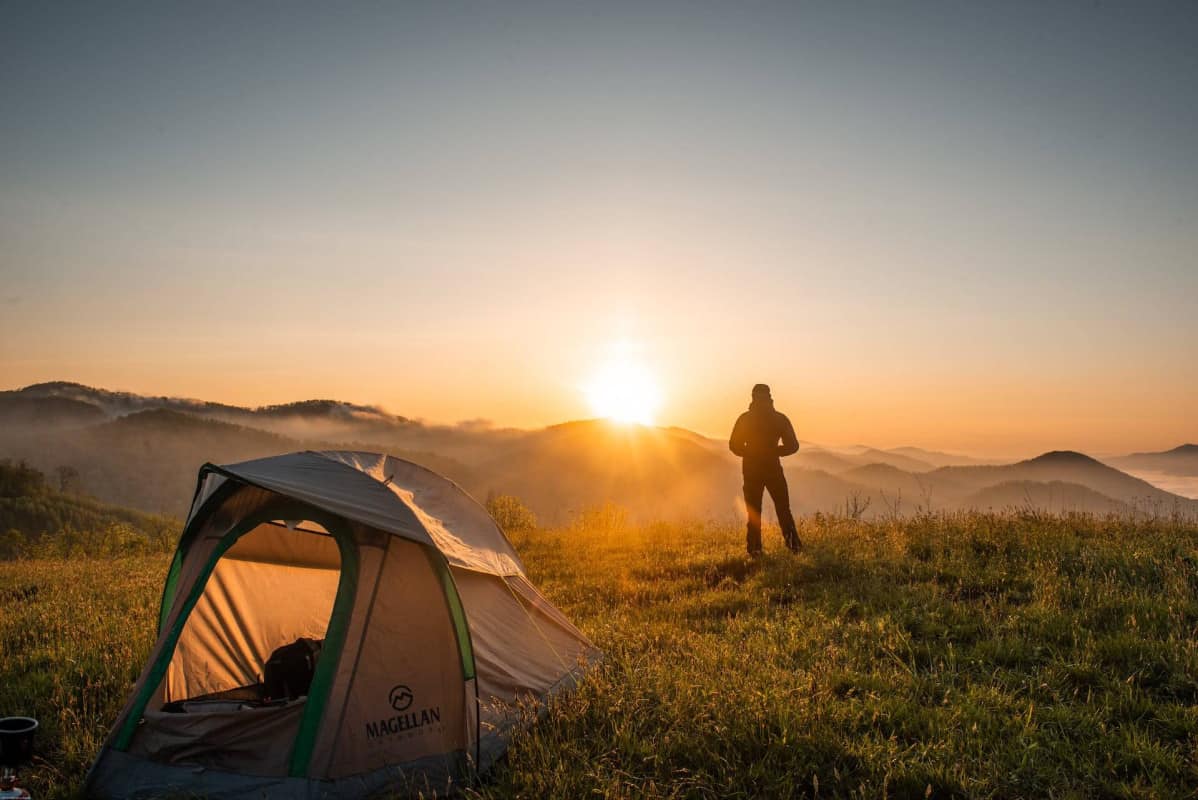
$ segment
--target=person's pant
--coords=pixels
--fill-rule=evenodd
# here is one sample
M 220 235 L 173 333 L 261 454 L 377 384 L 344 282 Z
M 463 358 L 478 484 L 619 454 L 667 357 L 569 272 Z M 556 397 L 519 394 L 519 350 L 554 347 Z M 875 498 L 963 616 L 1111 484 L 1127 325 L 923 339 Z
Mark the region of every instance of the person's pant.
M 743 488 L 747 514 L 747 547 L 750 554 L 756 554 L 762 552 L 761 527 L 761 515 L 764 491 L 768 490 L 773 502 L 786 545 L 792 550 L 797 550 L 800 545 L 796 524 L 790 509 L 788 486 L 783 471 L 779 468 L 775 470 L 745 472 Z

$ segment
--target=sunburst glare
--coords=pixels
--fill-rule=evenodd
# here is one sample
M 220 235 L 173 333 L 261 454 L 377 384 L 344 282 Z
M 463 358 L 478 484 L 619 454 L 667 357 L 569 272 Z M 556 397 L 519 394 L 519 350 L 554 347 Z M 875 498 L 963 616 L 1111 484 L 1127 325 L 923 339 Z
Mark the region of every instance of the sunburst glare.
M 654 423 L 662 398 L 660 387 L 656 378 L 648 368 L 631 354 L 628 347 L 620 347 L 591 377 L 583 389 L 594 414 L 617 422 L 650 425 Z

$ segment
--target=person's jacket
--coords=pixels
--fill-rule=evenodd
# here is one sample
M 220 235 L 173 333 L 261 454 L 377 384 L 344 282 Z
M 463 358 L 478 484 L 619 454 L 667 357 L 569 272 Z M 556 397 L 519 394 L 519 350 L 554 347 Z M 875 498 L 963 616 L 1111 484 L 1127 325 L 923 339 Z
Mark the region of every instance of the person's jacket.
M 736 422 L 729 441 L 730 451 L 744 459 L 743 466 L 745 470 L 780 468 L 780 458 L 799 451 L 799 443 L 791 423 L 785 415 L 775 410 L 771 400 L 753 400 L 748 411 L 740 415 Z

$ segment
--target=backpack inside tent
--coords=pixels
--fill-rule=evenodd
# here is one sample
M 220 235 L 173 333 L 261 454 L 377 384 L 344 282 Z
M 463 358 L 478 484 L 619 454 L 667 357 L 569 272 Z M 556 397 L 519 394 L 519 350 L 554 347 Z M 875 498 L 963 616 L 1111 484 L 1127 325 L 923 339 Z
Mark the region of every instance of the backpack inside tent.
M 449 792 L 486 770 L 504 752 L 521 705 L 542 703 L 577 680 L 600 653 L 529 581 L 513 547 L 483 507 L 447 479 L 407 461 L 367 452 L 306 452 L 201 469 L 193 504 L 164 586 L 157 641 L 139 678 L 86 780 L 84 795 L 101 799 L 182 795 L 215 798 L 358 798 L 384 793 Z

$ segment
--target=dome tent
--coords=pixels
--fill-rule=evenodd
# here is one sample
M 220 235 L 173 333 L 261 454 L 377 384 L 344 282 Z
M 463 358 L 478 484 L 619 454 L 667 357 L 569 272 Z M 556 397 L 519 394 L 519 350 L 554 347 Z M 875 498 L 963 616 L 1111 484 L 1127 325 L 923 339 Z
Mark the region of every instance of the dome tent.
M 373 453 L 307 451 L 220 467 L 208 464 L 201 469 L 196 494 L 164 587 L 157 642 L 85 782 L 85 796 L 107 798 L 184 794 L 221 798 L 355 798 L 404 788 L 443 791 L 488 768 L 506 747 L 520 700 L 542 700 L 573 683 L 600 654 L 576 628 L 533 587 L 510 543 L 484 509 L 451 481 L 410 462 Z M 274 650 L 303 637 L 322 642 L 306 694 L 281 701 L 260 702 L 264 666 Z

